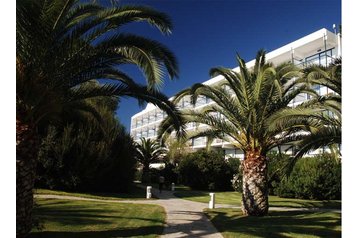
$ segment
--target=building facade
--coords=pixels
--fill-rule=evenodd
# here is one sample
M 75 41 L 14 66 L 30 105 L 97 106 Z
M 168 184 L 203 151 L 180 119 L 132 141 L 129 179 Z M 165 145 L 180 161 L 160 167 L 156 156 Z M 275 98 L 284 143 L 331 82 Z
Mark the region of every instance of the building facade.
M 281 47 L 266 54 L 266 61 L 277 65 L 284 62 L 292 62 L 296 65 L 303 68 L 315 64 L 319 64 L 327 67 L 335 58 L 341 57 L 341 35 L 333 33 L 324 28 L 319 30 Z M 145 109 L 131 117 L 131 124 L 130 133 L 135 141 L 139 141 L 141 137 L 156 139 L 159 126 L 162 121 L 167 115 L 153 104 L 148 104 Z M 211 145 L 212 147 L 225 150 L 225 156 L 238 157 L 243 157 L 242 151 L 234 148 L 231 144 L 216 138 Z M 177 105 L 180 109 L 187 108 L 196 109 L 212 103 L 215 103 L 204 97 L 199 97 L 195 105 L 190 104 L 190 97 L 184 97 Z M 187 144 L 194 150 L 206 147 L 207 142 L 205 137 L 193 139 Z M 293 107 L 309 99 L 309 95 L 305 94 L 301 94 L 289 103 Z M 206 81 L 202 84 L 212 85 L 225 79 L 221 76 L 217 76 Z M 314 90 L 321 95 L 329 94 L 329 89 L 321 86 L 315 86 Z M 186 127 L 187 131 L 194 130 L 207 125 L 197 125 L 193 123 L 189 123 Z M 255 60 L 251 60 L 246 64 L 248 68 L 252 68 L 255 64 Z M 239 67 L 235 67 L 233 71 L 239 71 Z

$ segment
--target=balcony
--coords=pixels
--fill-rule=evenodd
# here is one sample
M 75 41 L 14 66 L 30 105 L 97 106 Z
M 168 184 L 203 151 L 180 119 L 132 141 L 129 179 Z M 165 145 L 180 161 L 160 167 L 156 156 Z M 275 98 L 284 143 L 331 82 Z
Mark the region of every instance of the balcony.
M 307 57 L 303 60 L 292 59 L 296 66 L 297 66 L 301 68 L 305 68 L 314 65 L 318 65 L 327 66 L 334 61 L 336 53 L 335 47 L 327 50 Z

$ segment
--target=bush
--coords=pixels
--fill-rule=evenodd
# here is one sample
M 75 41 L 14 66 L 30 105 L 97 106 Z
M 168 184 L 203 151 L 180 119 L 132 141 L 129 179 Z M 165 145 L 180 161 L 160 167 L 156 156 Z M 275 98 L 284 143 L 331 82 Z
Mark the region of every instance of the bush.
M 229 158 L 228 163 L 229 161 L 229 165 L 234 172 L 233 176 L 231 180 L 231 185 L 234 190 L 238 192 L 242 192 L 242 171 L 240 165 L 241 167 L 241 160 L 237 158 Z
M 287 179 L 283 177 L 278 187 L 277 185 L 276 191 L 277 195 L 281 197 L 311 199 L 324 200 L 341 199 L 341 163 L 336 161 L 330 154 L 323 154 L 321 155 L 308 158 L 303 158 L 298 161 L 289 177 Z
M 287 166 L 291 159 L 289 155 L 284 154 L 280 154 L 274 151 L 267 153 L 268 161 L 268 182 L 269 194 L 272 195 L 277 195 L 276 193 L 277 187 L 281 185 L 281 180 L 286 176 Z
M 234 171 L 229 164 L 229 163 L 224 160 L 224 155 L 222 152 L 210 151 L 198 151 L 193 153 L 189 154 L 181 160 L 177 169 L 179 175 L 179 179 L 181 183 L 195 189 L 208 190 L 231 190 L 231 183 L 230 181 L 234 173 Z
M 72 191 L 90 191 L 113 192 L 127 192 L 133 181 L 135 170 L 135 161 L 134 156 L 135 148 L 130 135 L 126 133 L 124 128 L 116 123 L 112 128 L 112 134 L 107 135 L 106 142 L 103 138 L 98 139 L 98 131 L 90 127 L 81 128 L 77 129 L 72 126 L 65 127 L 62 132 L 57 132 L 53 129 L 49 130 L 47 137 L 43 141 L 38 159 L 38 174 L 36 186 L 45 188 Z
M 161 170 L 163 169 L 157 168 L 159 169 L 155 168 L 150 168 L 149 173 L 149 179 L 146 181 L 149 183 L 159 183 L 159 178 L 161 175 Z
M 166 184 L 168 185 L 172 185 L 170 184 L 173 183 L 177 184 L 178 182 L 178 175 L 176 171 L 176 167 L 172 164 L 171 163 L 167 163 L 165 166 L 165 167 L 161 172 L 163 173 L 160 175 L 164 176 Z

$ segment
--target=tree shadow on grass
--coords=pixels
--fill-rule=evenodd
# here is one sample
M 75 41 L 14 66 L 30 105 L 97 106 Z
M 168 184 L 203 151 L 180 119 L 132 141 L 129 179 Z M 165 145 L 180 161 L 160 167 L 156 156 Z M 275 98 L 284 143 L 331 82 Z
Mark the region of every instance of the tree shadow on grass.
M 29 237 L 81 237 L 89 238 L 94 237 L 118 237 L 145 236 L 155 234 L 161 234 L 163 229 L 164 220 L 160 218 L 158 211 L 152 209 L 155 205 L 146 205 L 142 210 L 142 205 L 131 204 L 130 206 L 123 204 L 106 203 L 86 201 L 61 201 L 53 199 L 46 199 L 41 201 L 40 205 L 34 209 L 34 215 L 40 222 L 40 226 L 44 230 L 36 230 L 35 228 Z M 137 211 L 142 211 L 145 215 Z
M 35 232 L 30 234 L 29 238 L 50 238 L 48 237 L 55 238 L 83 238 L 81 237 L 88 238 L 102 238 L 125 237 L 141 236 L 152 235 L 158 235 L 162 234 L 163 228 L 162 226 L 146 226 L 148 227 L 125 228 L 112 230 L 94 231 L 53 231 Z
M 123 216 L 120 212 L 121 210 L 110 209 L 107 207 L 105 211 L 101 208 L 88 208 L 88 205 L 76 205 L 71 208 L 70 206 L 66 207 L 49 207 L 43 207 L 43 206 L 36 208 L 34 214 L 42 220 L 53 222 L 64 225 L 79 224 L 86 225 L 90 225 L 107 224 L 112 223 L 112 219 L 135 219 L 151 221 L 156 222 L 160 222 L 160 220 L 144 218 L 130 217 Z
M 235 212 L 231 209 L 229 213 L 217 211 L 209 211 L 207 212 L 213 223 L 220 232 L 230 232 L 230 233 L 246 235 L 248 237 L 273 237 L 277 238 L 296 237 L 300 237 L 310 235 L 317 237 L 341 237 L 341 231 L 335 229 L 339 226 L 341 226 L 341 218 L 339 214 L 335 215 L 330 213 L 320 212 L 287 211 L 271 211 L 268 216 L 262 217 L 243 216 L 241 212 L 237 211 Z

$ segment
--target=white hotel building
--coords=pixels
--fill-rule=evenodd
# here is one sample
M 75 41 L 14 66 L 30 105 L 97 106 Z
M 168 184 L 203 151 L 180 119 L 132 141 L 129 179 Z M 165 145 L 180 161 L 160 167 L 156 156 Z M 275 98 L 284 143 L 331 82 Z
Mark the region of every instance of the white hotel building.
M 290 61 L 301 67 L 305 67 L 312 64 L 319 64 L 327 66 L 336 58 L 341 57 L 341 38 L 340 34 L 335 34 L 324 28 L 281 47 L 266 54 L 266 61 L 277 65 L 281 63 Z M 152 104 L 148 104 L 145 109 L 131 117 L 131 126 L 130 133 L 135 141 L 139 141 L 141 137 L 150 138 L 156 138 L 159 125 L 166 116 L 164 112 Z M 242 151 L 236 149 L 229 143 L 216 139 L 210 146 L 225 150 L 225 156 L 239 157 L 243 156 Z M 210 101 L 208 98 L 202 97 L 198 99 L 195 105 L 191 105 L 189 97 L 185 97 L 176 105 L 180 108 L 190 108 L 195 109 L 214 102 Z M 206 137 L 192 139 L 188 144 L 193 150 L 206 147 Z M 294 106 L 308 99 L 308 95 L 304 94 L 299 94 L 290 104 Z M 221 76 L 217 76 L 204 82 L 204 84 L 211 85 L 225 79 Z M 327 94 L 330 91 L 325 87 L 316 86 L 314 89 L 321 95 Z M 187 131 L 194 130 L 204 125 L 196 125 L 191 123 L 186 127 Z M 256 60 L 251 60 L 246 64 L 249 69 L 254 66 Z M 235 67 L 233 71 L 239 71 L 239 67 Z

